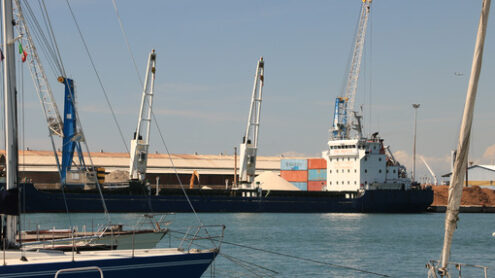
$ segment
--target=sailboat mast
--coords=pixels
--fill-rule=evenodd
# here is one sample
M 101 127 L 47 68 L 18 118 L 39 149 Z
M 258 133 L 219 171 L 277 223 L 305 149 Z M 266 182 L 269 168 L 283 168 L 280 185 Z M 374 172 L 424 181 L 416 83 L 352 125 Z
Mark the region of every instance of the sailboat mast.
M 12 0 L 2 0 L 3 22 L 3 26 L 2 30 L 3 38 L 3 49 L 5 57 L 3 62 L 4 70 L 4 104 L 5 136 L 6 158 L 6 189 L 8 190 L 17 188 L 18 168 L 18 141 L 16 101 L 16 87 L 15 64 L 15 59 L 13 17 Z M 4 237 L 7 242 L 7 246 L 12 246 L 16 243 L 15 239 L 17 220 L 17 216 L 8 215 L 4 217 Z
M 449 260 L 450 253 L 453 235 L 458 219 L 459 210 L 468 155 L 473 114 L 479 78 L 481 69 L 483 52 L 487 23 L 491 0 L 483 0 L 482 9 L 479 24 L 470 77 L 463 117 L 459 136 L 459 140 L 457 148 L 457 155 L 454 163 L 454 167 L 449 189 L 448 203 L 445 221 L 445 228 L 444 241 L 442 253 L 441 264 L 439 270 L 442 276 L 447 275 L 447 267 Z

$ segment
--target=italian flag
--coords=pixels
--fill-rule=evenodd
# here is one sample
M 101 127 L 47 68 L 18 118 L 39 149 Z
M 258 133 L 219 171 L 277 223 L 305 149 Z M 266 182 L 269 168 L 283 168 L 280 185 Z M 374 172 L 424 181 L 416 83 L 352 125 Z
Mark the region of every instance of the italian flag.
M 19 43 L 19 54 L 21 54 L 22 63 L 23 62 L 25 62 L 28 54 L 27 53 L 24 49 L 23 50 L 22 44 Z

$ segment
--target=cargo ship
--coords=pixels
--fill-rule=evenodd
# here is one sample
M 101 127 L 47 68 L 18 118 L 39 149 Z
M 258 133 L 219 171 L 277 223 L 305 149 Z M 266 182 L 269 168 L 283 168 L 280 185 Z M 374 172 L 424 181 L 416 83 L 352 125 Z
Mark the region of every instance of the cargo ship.
M 103 197 L 108 211 L 113 213 L 136 212 L 191 212 L 193 205 L 195 212 L 265 212 L 306 213 L 415 213 L 426 212 L 433 200 L 433 191 L 429 188 L 421 188 L 411 182 L 406 173 L 406 168 L 398 163 L 376 133 L 371 139 L 337 140 L 329 140 L 329 150 L 322 153 L 323 157 L 317 166 L 311 166 L 311 159 L 309 168 L 327 168 L 323 169 L 308 169 L 308 160 L 281 160 L 281 177 L 287 176 L 290 171 L 309 177 L 308 185 L 312 182 L 321 184 L 321 188 L 300 188 L 303 190 L 271 190 L 263 189 L 255 181 L 251 188 L 215 189 L 185 189 L 161 188 L 157 195 L 153 188 L 149 189 L 140 181 L 131 181 L 129 187 L 121 188 L 103 188 Z M 66 212 L 66 207 L 69 212 L 103 212 L 102 199 L 97 189 L 85 189 L 81 187 L 66 187 L 64 193 L 60 190 L 40 190 L 28 183 L 21 186 L 20 194 L 22 202 L 21 211 L 29 213 Z M 304 183 L 293 182 L 300 185 Z M 312 172 L 321 173 L 317 175 Z
M 104 172 L 93 166 L 89 168 L 83 163 L 79 173 L 72 168 L 75 148 L 79 152 L 79 161 L 83 161 L 77 134 L 76 121 L 62 126 L 73 128 L 64 134 L 73 134 L 74 139 L 67 137 L 69 148 L 64 146 L 60 171 L 62 190 L 39 190 L 29 183 L 20 186 L 21 211 L 27 213 L 58 212 L 101 212 L 107 210 L 114 213 L 133 212 L 265 212 L 320 213 L 340 212 L 351 213 L 410 213 L 425 212 L 433 200 L 433 190 L 413 184 L 407 176 L 406 169 L 395 158 L 376 133 L 368 138 L 362 135 L 361 118 L 353 108 L 368 16 L 370 11 L 371 0 L 363 1 L 349 77 L 344 94 L 336 99 L 332 130 L 327 150 L 322 152 L 323 163 L 316 169 L 285 169 L 283 160 L 281 176 L 303 190 L 268 190 L 256 181 L 256 163 L 265 62 L 261 56 L 257 64 L 246 131 L 240 145 L 240 160 L 239 176 L 234 166 L 234 186 L 229 189 L 179 189 L 163 188 L 156 193 L 146 186 L 146 172 L 148 155 L 150 122 L 155 60 L 152 54 L 148 63 L 147 80 L 151 80 L 151 86 L 144 86 L 138 125 L 131 141 L 128 187 L 102 187 L 100 179 Z M 306 180 L 289 180 L 290 171 L 300 171 L 292 176 L 306 176 Z M 76 114 L 64 120 L 73 120 Z M 73 88 L 68 87 L 66 91 L 73 92 Z

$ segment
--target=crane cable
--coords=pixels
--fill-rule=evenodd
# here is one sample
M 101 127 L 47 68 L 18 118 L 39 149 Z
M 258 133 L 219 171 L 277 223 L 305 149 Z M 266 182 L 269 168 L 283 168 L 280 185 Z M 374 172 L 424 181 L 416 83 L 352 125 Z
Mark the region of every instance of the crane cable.
M 199 224 L 203 226 L 203 224 L 192 203 L 187 193 L 181 180 L 170 153 L 165 141 L 163 134 L 159 126 L 155 115 L 152 109 L 151 114 L 156 127 L 169 159 L 180 186 L 187 201 Z M 141 85 L 143 87 L 143 81 L 139 72 L 136 61 L 129 43 L 128 37 L 125 31 L 120 15 L 116 1 L 112 0 L 113 5 L 120 28 L 126 44 L 127 48 L 129 52 L 129 55 L 133 63 L 135 71 Z

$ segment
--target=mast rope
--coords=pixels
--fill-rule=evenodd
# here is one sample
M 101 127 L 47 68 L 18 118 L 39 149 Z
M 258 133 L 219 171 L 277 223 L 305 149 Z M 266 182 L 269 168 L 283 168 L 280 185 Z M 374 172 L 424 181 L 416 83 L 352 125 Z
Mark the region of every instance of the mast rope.
M 176 176 L 180 186 L 187 201 L 199 224 L 203 226 L 203 224 L 189 198 L 175 166 L 172 158 L 168 148 L 165 141 L 163 134 L 158 124 L 158 122 L 154 113 L 151 109 L 151 114 L 156 127 L 164 147 L 168 156 L 175 175 Z M 141 85 L 142 88 L 143 84 L 143 81 L 140 74 L 131 48 L 129 42 L 128 37 L 125 31 L 120 15 L 116 1 L 112 0 L 117 19 L 128 50 L 136 72 L 136 74 Z M 206 233 L 207 231 L 205 227 Z
M 129 149 L 125 141 L 120 125 L 117 120 L 115 113 L 111 104 L 107 93 L 104 87 L 101 79 L 99 74 L 97 70 L 93 59 L 89 50 L 89 48 L 83 35 L 76 17 L 70 5 L 69 0 L 65 0 L 66 3 L 75 24 L 78 31 L 79 35 L 89 59 L 93 70 L 94 71 L 101 89 L 103 93 L 108 106 L 111 112 L 114 121 L 116 125 L 122 141 L 127 153 L 129 153 Z
M 143 85 L 143 81 L 139 72 L 139 71 L 135 58 L 131 49 L 127 34 L 126 34 L 120 15 L 117 4 L 115 0 L 112 0 L 117 19 L 118 20 L 122 35 L 123 35 L 126 46 L 129 52 L 130 57 L 132 61 L 138 78 L 142 88 Z
M 236 243 L 215 239 L 210 239 L 213 241 L 221 242 L 222 244 L 226 244 L 238 247 L 252 250 L 266 253 L 279 256 L 312 263 L 317 264 L 329 266 L 335 268 L 340 268 L 354 271 L 362 273 L 369 274 L 381 277 L 392 277 L 392 276 L 385 274 L 366 270 L 354 267 L 322 261 L 320 261 L 313 259 L 298 256 L 290 254 L 285 254 L 280 252 L 254 247 Z M 187 233 L 183 232 L 169 229 L 169 233 L 174 233 L 181 234 L 185 235 Z M 192 244 L 198 245 L 196 242 Z

